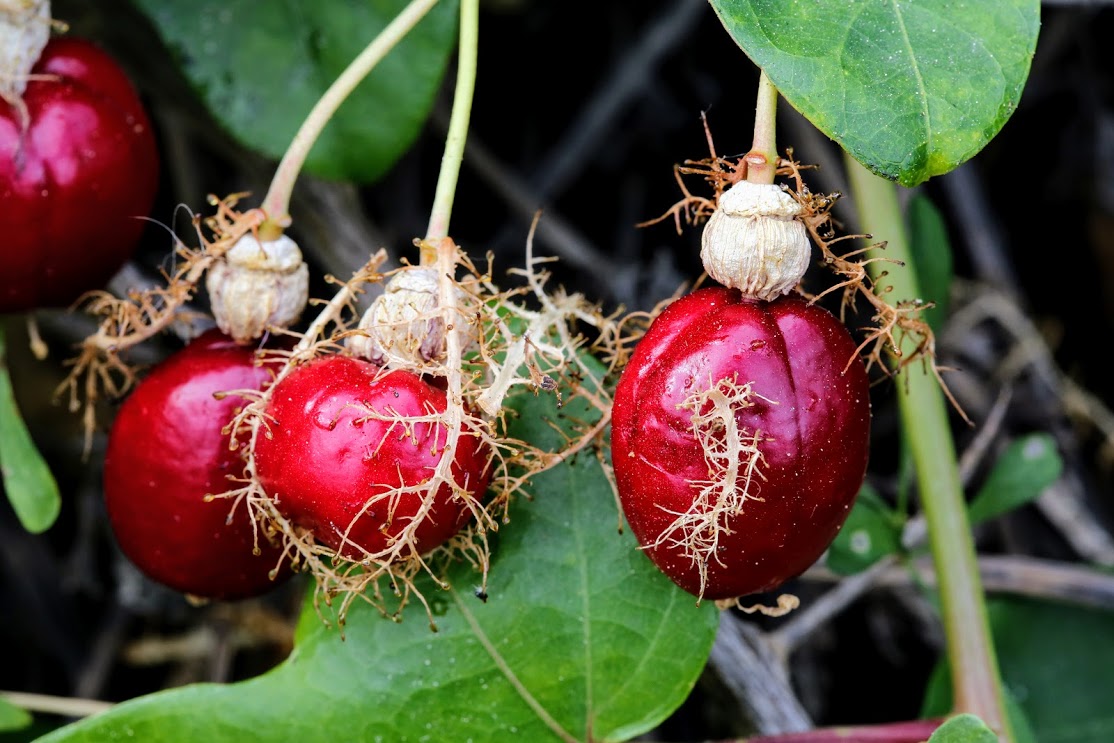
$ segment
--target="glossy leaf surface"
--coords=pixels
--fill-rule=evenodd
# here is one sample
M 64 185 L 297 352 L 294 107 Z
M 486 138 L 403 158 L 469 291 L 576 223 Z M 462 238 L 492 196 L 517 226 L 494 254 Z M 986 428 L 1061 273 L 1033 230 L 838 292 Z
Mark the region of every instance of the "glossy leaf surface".
M 277 160 L 286 150 L 303 120 L 327 88 L 407 3 L 403 0 L 352 3 L 341 0 L 296 0 L 278 3 L 257 3 L 250 0 L 137 0 L 178 58 L 183 71 L 216 119 L 242 144 Z M 409 148 L 426 120 L 456 41 L 457 2 L 448 0 L 438 3 L 393 51 L 363 80 L 322 133 L 307 162 L 306 171 L 327 178 L 372 182 L 380 176 Z
M 1038 0 L 930 0 L 819 2 L 808 0 L 710 0 L 725 29 L 796 109 L 872 171 L 909 187 L 949 171 L 979 152 L 999 131 L 1017 107 L 1035 49 L 1039 26 Z

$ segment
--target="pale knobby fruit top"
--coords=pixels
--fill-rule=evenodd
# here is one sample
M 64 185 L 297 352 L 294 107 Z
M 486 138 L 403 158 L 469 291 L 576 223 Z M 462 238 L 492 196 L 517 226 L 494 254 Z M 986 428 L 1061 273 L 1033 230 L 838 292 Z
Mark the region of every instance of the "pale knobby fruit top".
M 739 290 L 746 296 L 769 301 L 789 292 L 796 287 L 810 264 L 811 248 L 805 224 L 798 218 L 804 209 L 793 197 L 778 185 L 740 181 L 722 194 L 715 211 L 707 223 L 702 236 L 701 260 L 708 274 L 719 283 Z
M 444 356 L 445 327 L 439 309 L 439 280 L 436 268 L 410 267 L 401 270 L 392 277 L 361 319 L 357 329 L 363 332 L 349 337 L 347 347 L 353 354 L 381 365 L 389 365 L 396 368 L 419 368 Z M 464 307 L 468 296 L 461 289 L 456 288 L 457 307 Z
M 49 40 L 51 31 L 50 3 L 46 0 L 0 0 L 0 97 L 17 107 L 27 86 L 29 74 Z
M 249 232 L 242 237 L 207 271 L 206 284 L 214 317 L 221 330 L 241 343 L 260 338 L 269 327 L 286 328 L 299 318 L 308 300 L 309 272 L 296 243 L 284 234 L 274 240 L 263 241 Z

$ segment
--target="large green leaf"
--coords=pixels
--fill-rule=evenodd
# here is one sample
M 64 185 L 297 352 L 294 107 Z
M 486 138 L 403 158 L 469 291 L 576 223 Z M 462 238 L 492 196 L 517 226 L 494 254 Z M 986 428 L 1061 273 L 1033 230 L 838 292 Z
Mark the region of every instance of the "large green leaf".
M 38 451 L 23 421 L 17 406 L 6 364 L 6 351 L 4 329 L 0 323 L 0 482 L 20 522 L 27 531 L 34 533 L 45 532 L 55 521 L 61 509 L 60 493 L 52 473 Z
M 1029 72 L 1039 30 L 1039 0 L 844 0 L 835 3 L 806 0 L 710 0 L 726 30 L 778 88 L 786 100 L 871 171 L 909 186 L 949 171 L 976 154 L 995 136 L 1015 110 Z
M 282 2 L 255 2 L 251 0 L 137 0 L 176 55 L 185 74 L 218 121 L 244 145 L 278 160 L 317 100 L 344 69 L 407 4 L 406 0 L 373 0 L 353 3 L 345 0 L 286 0 Z M 456 40 L 457 1 L 442 0 L 378 66 L 343 104 L 318 141 L 306 164 L 306 170 L 322 177 L 370 182 L 382 175 L 412 144 L 428 115 Z
M 987 604 L 1002 675 L 1010 695 L 1024 713 L 1023 719 L 1011 716 L 1019 740 L 1064 743 L 1108 743 L 1114 739 L 1114 711 L 1111 707 L 1111 691 L 1114 687 L 1114 613 L 1021 598 L 994 598 Z M 933 675 L 922 712 L 926 716 L 935 716 L 947 711 L 951 704 L 951 691 L 946 667 L 942 664 Z M 1025 718 L 1032 731 L 1025 730 Z
M 528 741 L 567 740 L 620 741 L 655 727 L 686 698 L 708 657 L 718 622 L 718 611 L 709 601 L 700 606 L 655 569 L 627 531 L 619 535 L 616 503 L 594 451 L 589 448 L 532 480 L 533 499 L 518 498 L 513 504 L 510 523 L 499 532 L 485 603 L 473 594 L 478 576 L 463 564 L 450 572 L 451 591 L 443 592 L 423 584 L 436 616 L 438 632 L 431 632 L 422 607 L 413 602 L 397 625 L 357 606 L 349 615 L 344 641 L 307 607 L 292 656 L 277 669 L 257 679 L 228 686 L 200 685 L 140 698 L 46 738 L 50 741 L 100 741 L 129 735 L 144 741 L 337 741 Z M 508 401 L 515 410 L 514 436 L 542 444 L 563 440 L 554 426 L 599 415 L 572 400 L 559 411 L 552 398 L 525 393 Z

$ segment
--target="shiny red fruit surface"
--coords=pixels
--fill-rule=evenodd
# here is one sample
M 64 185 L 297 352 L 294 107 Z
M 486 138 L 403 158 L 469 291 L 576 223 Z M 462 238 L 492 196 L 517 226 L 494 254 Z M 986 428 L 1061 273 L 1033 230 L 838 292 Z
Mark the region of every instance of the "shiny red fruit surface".
M 280 551 L 260 537 L 261 554 L 255 556 L 252 526 L 245 506 L 226 499 L 204 500 L 206 494 L 220 494 L 238 486 L 228 477 L 245 478 L 241 452 L 230 450 L 228 437 L 222 431 L 246 400 L 235 394 L 216 399 L 213 393 L 262 388 L 273 378 L 270 369 L 254 365 L 254 347 L 239 346 L 217 331 L 209 331 L 156 366 L 126 398 L 111 427 L 105 461 L 104 486 L 108 515 L 121 550 L 149 577 L 184 593 L 212 599 L 238 599 L 266 593 L 291 574 L 287 562 L 273 581 L 269 573 L 279 564 Z
M 419 513 L 425 489 L 397 493 L 397 488 L 417 486 L 430 481 L 442 457 L 448 432 L 441 421 L 404 421 L 405 417 L 435 415 L 446 410 L 447 394 L 407 371 L 384 372 L 375 364 L 347 357 L 322 357 L 292 372 L 274 387 L 268 412 L 272 419 L 269 436 L 256 441 L 255 460 L 260 481 L 281 512 L 293 523 L 312 530 L 316 539 L 349 559 L 357 560 L 384 551 Z M 466 523 L 471 513 L 463 498 L 454 497 L 447 483 L 436 489 L 431 506 L 414 532 L 415 548 L 420 555 L 442 545 Z M 490 482 L 489 447 L 474 435 L 460 435 L 451 469 L 456 482 L 474 499 L 482 499 Z
M 869 447 L 870 405 L 867 375 L 848 330 L 830 313 L 793 295 L 768 302 L 743 299 L 737 291 L 706 287 L 668 305 L 639 342 L 619 382 L 613 406 L 612 435 L 613 464 L 622 507 L 634 534 L 656 565 L 686 591 L 709 599 L 725 599 L 773 589 L 811 566 L 827 548 L 843 524 L 865 476 Z M 693 426 L 694 412 L 707 411 L 713 403 L 692 395 L 732 378 L 737 385 L 751 384 L 748 406 L 734 405 L 734 427 L 762 456 L 752 458 L 758 473 L 746 480 L 748 497 L 711 532 L 704 533 L 705 544 L 715 544 L 707 553 L 691 550 L 684 529 L 678 530 L 677 516 L 691 511 L 713 469 Z M 724 425 L 705 431 L 710 440 L 723 439 L 732 416 L 729 411 Z M 708 511 L 713 500 L 705 500 L 696 510 Z M 707 570 L 702 588 L 699 556 Z
M 18 111 L 0 99 L 0 222 L 5 228 L 0 249 L 0 314 L 69 304 L 83 292 L 100 287 L 128 260 L 139 240 L 156 193 L 159 167 L 156 143 L 147 114 L 128 77 L 112 59 L 89 42 L 73 38 L 51 39 L 31 73 L 39 78 L 30 80 L 23 97 L 29 116 L 29 126 L 24 132 Z

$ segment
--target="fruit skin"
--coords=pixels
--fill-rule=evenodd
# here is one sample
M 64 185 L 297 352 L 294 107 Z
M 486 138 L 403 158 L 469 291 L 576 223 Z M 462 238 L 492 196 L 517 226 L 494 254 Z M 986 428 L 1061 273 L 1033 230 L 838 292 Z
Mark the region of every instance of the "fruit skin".
M 651 546 L 691 504 L 698 491 L 689 481 L 708 480 L 709 469 L 691 428 L 692 411 L 676 407 L 692 392 L 735 374 L 739 383 L 752 382 L 754 392 L 778 403 L 774 406 L 755 398 L 755 406 L 736 410 L 736 424 L 773 440 L 759 443 L 763 457 L 756 501 L 748 499 L 719 535 L 719 549 L 708 562 L 703 598 L 724 599 L 770 590 L 807 569 L 827 548 L 843 524 L 865 476 L 869 450 L 870 408 L 868 377 L 847 329 L 830 313 L 791 294 L 769 302 L 745 299 L 736 290 L 716 287 L 698 290 L 666 307 L 638 344 L 617 386 L 613 408 L 612 433 L 613 464 L 622 507 L 634 534 L 656 566 L 688 592 L 701 596 L 699 568 L 680 545 Z
M 109 519 L 121 549 L 148 577 L 182 592 L 204 598 L 233 600 L 267 593 L 292 574 L 287 560 L 273 581 L 268 573 L 279 564 L 280 550 L 260 536 L 261 555 L 254 555 L 252 526 L 244 503 L 235 508 L 232 524 L 225 523 L 233 502 L 224 498 L 205 503 L 205 494 L 220 494 L 236 486 L 227 476 L 245 477 L 241 451 L 231 451 L 228 436 L 221 432 L 245 401 L 240 395 L 212 396 L 217 392 L 263 388 L 273 377 L 273 370 L 253 364 L 255 346 L 239 346 L 218 331 L 209 331 L 160 363 L 136 387 L 120 407 L 110 431 L 104 467 L 104 489 Z
M 141 235 L 157 190 L 159 165 L 155 138 L 146 112 L 129 79 L 111 58 L 87 41 L 69 37 L 51 39 L 31 73 L 53 79 L 31 79 L 23 96 L 30 118 L 28 131 L 22 133 L 19 114 L 0 99 L 0 223 L 6 228 L 0 251 L 0 314 L 42 307 L 68 305 L 85 291 L 101 287 L 130 257 Z
M 399 498 L 391 521 L 387 523 L 387 498 L 371 506 L 349 531 L 349 544 L 343 544 L 343 534 L 370 499 L 399 487 L 417 485 L 431 478 L 441 458 L 448 433 L 444 423 L 412 422 L 412 436 L 399 423 L 368 418 L 370 411 L 382 415 L 423 416 L 446 411 L 447 395 L 412 373 L 400 370 L 385 372 L 370 362 L 343 356 L 321 357 L 293 371 L 275 386 L 267 413 L 272 419 L 269 436 L 256 439 L 255 462 L 261 484 L 288 520 L 313 531 L 316 540 L 349 559 L 360 560 L 389 548 L 389 540 L 400 534 L 418 511 L 425 491 L 403 493 Z M 420 555 L 442 545 L 466 523 L 471 512 L 461 498 L 452 498 L 448 484 L 442 484 L 435 493 L 433 507 L 415 531 L 415 548 Z M 460 435 L 451 471 L 457 482 L 475 498 L 481 500 L 490 482 L 489 447 L 474 435 Z

